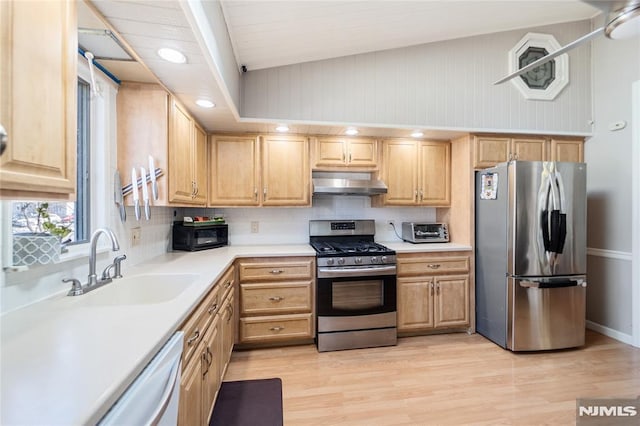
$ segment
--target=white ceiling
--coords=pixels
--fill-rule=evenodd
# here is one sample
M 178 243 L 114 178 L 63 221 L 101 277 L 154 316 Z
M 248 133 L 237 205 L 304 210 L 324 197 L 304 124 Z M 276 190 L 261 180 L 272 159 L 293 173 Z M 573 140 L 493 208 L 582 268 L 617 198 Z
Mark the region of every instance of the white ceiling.
M 391 0 L 347 1 L 297 0 L 271 1 L 226 0 L 221 3 L 238 66 L 244 65 L 251 70 L 381 50 L 469 36 L 592 18 L 599 10 L 578 0 L 525 1 L 521 0 L 497 1 L 482 0 L 462 1 Z M 239 123 L 208 67 L 204 52 L 188 23 L 179 0 L 97 0 L 89 2 L 107 22 L 106 26 L 114 30 L 148 71 L 180 99 L 202 125 L 210 132 L 231 131 L 273 132 L 274 123 Z M 174 65 L 161 60 L 155 52 L 161 47 L 173 47 L 186 53 L 188 64 Z M 341 134 L 349 123 L 344 126 L 289 125 L 293 132 L 303 133 Z M 360 129 L 363 135 L 406 136 L 408 129 L 371 129 Z M 207 98 L 216 103 L 216 108 L 205 110 L 194 105 L 197 98 Z M 124 69 L 118 77 L 123 80 L 143 78 Z M 426 136 L 447 138 L 457 135 L 438 132 L 425 132 Z M 80 13 L 80 25 L 89 18 Z

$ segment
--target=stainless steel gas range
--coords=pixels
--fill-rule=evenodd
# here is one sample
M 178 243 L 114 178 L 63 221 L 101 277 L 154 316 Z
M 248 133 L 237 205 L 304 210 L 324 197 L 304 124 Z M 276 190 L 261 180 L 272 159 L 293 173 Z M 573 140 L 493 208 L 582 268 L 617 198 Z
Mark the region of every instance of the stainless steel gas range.
M 319 351 L 326 351 L 395 345 L 397 341 L 396 318 L 397 303 L 396 298 L 396 252 L 382 245 L 374 242 L 375 224 L 374 220 L 311 220 L 310 225 L 310 243 L 316 251 L 317 263 L 316 304 L 317 322 L 317 346 Z

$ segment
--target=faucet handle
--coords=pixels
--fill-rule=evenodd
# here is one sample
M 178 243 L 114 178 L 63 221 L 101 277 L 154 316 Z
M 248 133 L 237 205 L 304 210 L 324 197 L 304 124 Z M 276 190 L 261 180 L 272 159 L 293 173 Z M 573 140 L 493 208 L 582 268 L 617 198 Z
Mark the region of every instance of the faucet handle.
M 113 278 L 122 278 L 121 269 L 121 262 L 127 258 L 125 254 L 115 257 L 113 263 L 114 267 L 114 274 Z
M 66 282 L 72 282 L 72 286 L 71 290 L 66 294 L 69 296 L 75 296 L 82 295 L 84 292 L 81 282 L 77 279 L 73 278 L 64 278 L 63 277 L 62 282 L 68 283 Z

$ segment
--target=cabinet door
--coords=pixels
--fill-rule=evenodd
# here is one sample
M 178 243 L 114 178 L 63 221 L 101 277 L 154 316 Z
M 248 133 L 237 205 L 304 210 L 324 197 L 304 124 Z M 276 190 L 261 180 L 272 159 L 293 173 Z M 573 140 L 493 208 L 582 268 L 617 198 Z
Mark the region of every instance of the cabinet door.
M 193 157 L 192 148 L 192 141 L 193 121 L 185 109 L 174 100 L 171 103 L 169 126 L 169 202 L 174 203 L 183 203 L 194 204 L 195 184 L 192 178 L 192 161 Z
M 203 410 L 202 399 L 203 380 L 201 371 L 202 361 L 202 356 L 194 356 L 191 360 L 184 368 L 181 375 L 181 382 L 178 413 L 178 426 L 191 426 L 202 425 Z
M 584 162 L 584 156 L 583 149 L 584 143 L 582 139 L 572 140 L 563 140 L 551 139 L 551 161 L 578 162 Z
M 359 168 L 377 168 L 377 141 L 370 139 L 351 139 L 347 141 L 347 162 L 350 167 Z
M 210 174 L 209 179 L 209 206 L 259 206 L 259 156 L 257 139 L 252 137 L 229 137 L 213 136 L 210 144 L 209 159 Z
M 307 206 L 311 205 L 310 192 L 309 146 L 307 138 L 303 137 L 265 136 L 262 142 L 262 206 Z
M 440 327 L 463 326 L 469 324 L 469 279 L 468 275 L 460 276 L 444 276 L 435 278 L 435 288 L 436 292 L 434 305 L 435 321 L 435 327 Z
M 232 294 L 228 297 L 227 297 L 220 312 L 221 318 L 222 342 L 221 346 L 220 367 L 220 380 L 222 380 L 231 356 L 235 339 L 235 326 L 234 303 L 234 298 Z
M 221 336 L 219 326 L 219 316 L 216 316 L 213 322 L 207 330 L 202 342 L 203 352 L 202 367 L 203 365 L 202 378 L 203 385 L 202 392 L 202 408 L 203 408 L 201 425 L 205 425 L 209 424 L 210 415 L 212 411 L 216 396 L 221 383 L 220 377 L 221 361 L 220 363 L 221 348 Z
M 406 331 L 428 329 L 434 326 L 433 298 L 434 292 L 434 279 L 426 277 L 418 277 L 414 278 L 397 278 L 398 307 L 397 307 L 398 331 Z
M 510 145 L 510 138 L 480 137 L 475 137 L 474 152 L 475 152 L 474 165 L 475 168 L 480 168 L 491 167 L 498 163 L 506 161 L 509 159 Z
M 384 196 L 384 204 L 389 205 L 416 205 L 417 201 L 417 163 L 417 146 L 415 141 L 385 141 L 383 147 L 383 179 L 387 185 L 389 191 Z
M 77 84 L 77 41 L 76 2 L 67 0 L 46 2 L 18 1 L 0 1 L 0 33 L 2 42 L 0 48 L 0 122 L 8 134 L 8 143 L 5 151 L 0 158 L 0 194 L 4 198 L 22 198 L 67 199 L 75 193 L 76 178 Z
M 317 138 L 314 143 L 314 155 L 315 157 L 314 168 L 326 166 L 346 166 L 346 140 L 339 138 Z
M 194 168 L 193 176 L 195 184 L 195 191 L 194 202 L 198 204 L 205 205 L 207 201 L 207 136 L 204 130 L 199 125 L 194 125 L 193 156 L 192 163 L 194 164 Z
M 547 160 L 546 149 L 547 144 L 545 139 L 513 139 L 511 143 L 511 159 L 529 161 L 543 161 Z
M 450 166 L 451 162 L 450 153 L 450 144 L 447 142 L 421 142 L 419 145 L 419 175 L 420 177 L 418 185 L 419 197 L 419 204 L 428 206 L 448 206 L 450 203 Z

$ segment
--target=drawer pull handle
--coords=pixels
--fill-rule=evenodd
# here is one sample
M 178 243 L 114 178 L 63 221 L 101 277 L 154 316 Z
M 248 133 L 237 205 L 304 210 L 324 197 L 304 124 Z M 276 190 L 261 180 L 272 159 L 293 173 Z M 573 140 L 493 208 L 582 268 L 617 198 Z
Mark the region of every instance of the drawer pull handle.
M 280 274 L 284 272 L 284 270 L 278 269 L 274 269 L 269 272 L 272 274 Z
M 439 264 L 431 264 L 427 265 L 428 267 L 428 268 L 432 269 L 436 269 L 440 268 L 441 265 Z
M 200 337 L 200 333 L 199 330 L 196 329 L 193 336 L 188 339 L 187 341 L 187 345 L 190 346 L 191 346 L 193 342 L 194 342 Z
M 274 326 L 276 327 L 271 327 L 270 330 L 273 331 L 279 331 L 284 330 L 285 327 L 281 326 Z
M 271 297 L 268 299 L 275 302 L 279 302 L 285 299 L 283 298 L 285 297 L 276 296 L 272 297 Z
M 231 286 L 231 282 L 230 280 L 225 283 L 225 288 L 229 288 Z
M 210 314 L 214 314 L 212 313 L 216 311 L 218 307 L 217 303 L 213 304 L 213 305 L 209 307 L 208 312 Z

